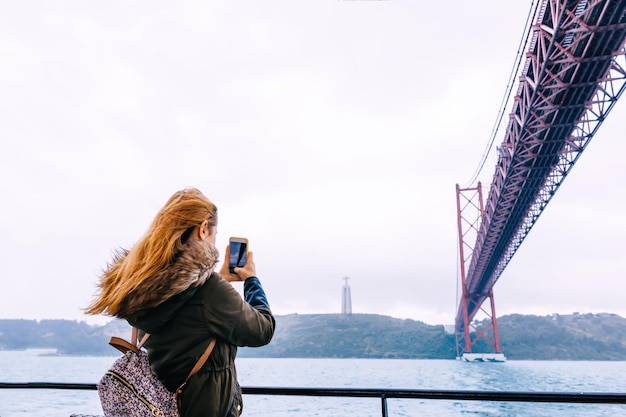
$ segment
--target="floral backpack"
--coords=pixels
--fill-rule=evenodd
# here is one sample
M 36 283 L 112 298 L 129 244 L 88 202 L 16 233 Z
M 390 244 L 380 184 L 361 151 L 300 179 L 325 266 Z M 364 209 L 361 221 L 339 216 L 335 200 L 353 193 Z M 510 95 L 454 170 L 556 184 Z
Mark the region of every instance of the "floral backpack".
M 106 417 L 144 417 L 148 416 L 179 417 L 179 396 L 187 382 L 202 366 L 208 358 L 216 343 L 216 339 L 212 340 L 183 383 L 175 392 L 170 392 L 158 379 L 150 367 L 147 352 L 141 348 L 150 335 L 146 333 L 138 345 L 137 342 L 137 329 L 133 327 L 131 344 L 122 338 L 112 337 L 109 344 L 121 351 L 124 355 L 116 360 L 111 367 L 102 377 L 97 386 L 102 408 Z

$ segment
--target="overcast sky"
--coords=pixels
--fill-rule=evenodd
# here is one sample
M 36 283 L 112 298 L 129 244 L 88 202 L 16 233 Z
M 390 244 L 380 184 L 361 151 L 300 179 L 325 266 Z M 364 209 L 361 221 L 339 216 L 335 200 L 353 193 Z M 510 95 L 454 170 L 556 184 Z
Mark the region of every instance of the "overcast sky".
M 116 248 L 133 246 L 172 192 L 190 186 L 198 187 L 219 207 L 218 247 L 222 255 L 230 235 L 249 237 L 259 274 L 275 314 L 340 313 L 343 276 L 350 276 L 353 312 L 381 314 L 439 324 L 453 324 L 457 305 L 458 268 L 455 185 L 468 186 L 489 141 L 531 4 L 529 0 L 482 0 L 449 2 L 329 0 L 275 1 L 123 1 L 3 2 L 0 6 L 0 190 L 2 197 L 0 224 L 0 318 L 59 318 L 102 323 L 109 318 L 84 316 L 82 309 L 92 301 L 99 275 Z M 614 109 L 495 285 L 497 315 L 608 312 L 626 316 L 626 227 L 624 203 L 626 104 L 623 99 Z M 479 177 L 487 194 L 496 160 L 492 153 Z

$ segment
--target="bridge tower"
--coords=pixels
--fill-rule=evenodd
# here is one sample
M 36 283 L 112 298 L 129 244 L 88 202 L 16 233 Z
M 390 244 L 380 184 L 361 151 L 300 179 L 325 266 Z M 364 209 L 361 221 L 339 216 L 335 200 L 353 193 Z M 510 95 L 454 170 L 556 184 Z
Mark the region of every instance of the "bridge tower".
M 351 315 L 352 313 L 351 297 L 350 288 L 348 284 L 348 279 L 351 279 L 347 276 L 346 276 L 342 279 L 346 282 L 345 283 L 342 290 L 342 315 Z
M 484 215 L 484 209 L 481 184 L 479 181 L 476 187 L 461 189 L 457 183 L 456 191 L 458 216 L 457 220 L 458 224 L 460 268 L 460 277 L 462 292 L 455 327 L 457 359 L 468 361 L 495 361 L 500 362 L 506 360 L 501 351 L 500 346 L 493 292 L 492 287 L 482 295 L 484 299 L 489 298 L 490 311 L 486 311 L 481 305 L 473 305 L 477 296 L 469 291 L 466 281 L 466 272 L 471 264 L 471 260 L 481 221 Z M 474 315 L 470 316 L 470 311 L 477 311 L 478 308 L 486 317 L 486 324 L 480 325 L 474 321 Z M 478 343 L 480 348 L 484 349 L 486 341 L 486 347 L 491 346 L 494 352 L 484 353 L 478 353 L 472 352 L 472 348 Z

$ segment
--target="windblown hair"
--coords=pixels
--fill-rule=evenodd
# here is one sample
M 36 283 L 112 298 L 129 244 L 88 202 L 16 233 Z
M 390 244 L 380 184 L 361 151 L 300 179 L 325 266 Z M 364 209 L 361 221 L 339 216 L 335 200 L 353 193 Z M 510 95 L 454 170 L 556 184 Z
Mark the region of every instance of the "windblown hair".
M 182 252 L 184 245 L 196 226 L 207 220 L 209 227 L 217 226 L 217 207 L 202 194 L 198 189 L 190 188 L 175 192 L 158 213 L 146 233 L 136 245 L 128 251 L 124 250 L 117 253 L 114 260 L 103 273 L 98 286 L 100 290 L 96 298 L 84 311 L 88 314 L 102 314 L 117 316 L 124 307 L 127 296 L 137 289 L 152 286 L 149 282 L 156 275 L 170 267 Z

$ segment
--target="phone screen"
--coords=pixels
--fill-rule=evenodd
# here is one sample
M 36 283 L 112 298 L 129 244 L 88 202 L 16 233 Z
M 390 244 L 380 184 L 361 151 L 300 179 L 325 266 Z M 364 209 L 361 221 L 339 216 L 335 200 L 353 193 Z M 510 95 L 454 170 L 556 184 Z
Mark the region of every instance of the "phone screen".
M 234 273 L 234 267 L 243 267 L 246 262 L 247 246 L 246 242 L 230 240 L 230 250 L 229 269 L 231 273 Z

